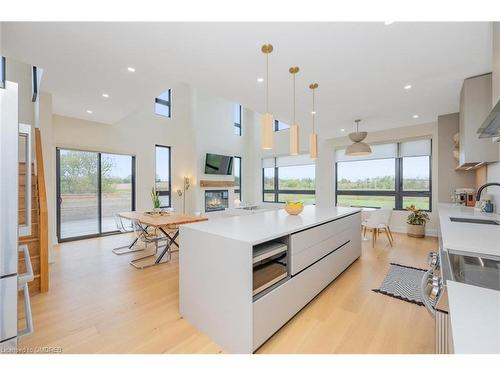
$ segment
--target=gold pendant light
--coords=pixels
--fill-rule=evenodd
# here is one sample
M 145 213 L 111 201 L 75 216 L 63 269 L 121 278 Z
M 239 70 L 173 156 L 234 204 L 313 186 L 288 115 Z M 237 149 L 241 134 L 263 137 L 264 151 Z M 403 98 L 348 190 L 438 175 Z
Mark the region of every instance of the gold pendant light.
M 293 119 L 292 123 L 290 127 L 290 155 L 299 155 L 299 127 L 296 121 L 295 112 L 296 114 L 295 87 L 295 81 L 296 75 L 299 71 L 299 67 L 290 67 L 289 71 L 292 75 L 293 83 L 293 98 L 292 102 L 293 114 Z
M 312 113 L 311 111 L 312 119 L 312 133 L 311 133 L 309 138 L 310 154 L 310 158 L 313 159 L 317 159 L 318 155 L 317 134 L 316 135 L 315 122 L 316 111 L 315 108 L 315 90 L 319 87 L 318 83 L 313 83 L 309 85 L 309 87 L 312 91 Z
M 273 46 L 270 44 L 266 44 L 261 47 L 261 51 L 266 55 L 266 110 L 261 119 L 261 141 L 262 149 L 268 150 L 272 149 L 273 145 L 273 117 L 269 110 L 269 55 L 273 50 Z
M 359 156 L 371 154 L 371 150 L 370 146 L 362 141 L 366 138 L 368 132 L 359 132 L 359 122 L 362 120 L 355 120 L 356 126 L 356 133 L 349 133 L 349 137 L 353 143 L 347 147 L 345 151 L 345 155 L 352 156 Z

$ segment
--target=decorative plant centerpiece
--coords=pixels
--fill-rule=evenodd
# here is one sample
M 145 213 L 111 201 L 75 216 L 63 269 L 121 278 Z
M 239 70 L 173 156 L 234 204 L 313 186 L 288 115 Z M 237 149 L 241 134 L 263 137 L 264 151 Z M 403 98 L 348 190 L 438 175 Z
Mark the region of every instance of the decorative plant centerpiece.
M 291 215 L 296 215 L 300 214 L 303 210 L 304 209 L 304 205 L 302 201 L 287 201 L 285 208 L 286 212 Z
M 429 217 L 427 213 L 420 210 L 415 207 L 415 205 L 411 205 L 405 209 L 411 212 L 410 213 L 407 218 L 407 232 L 408 236 L 412 237 L 421 238 L 425 237 L 425 226 L 427 221 L 429 221 Z
M 159 214 L 161 210 L 161 204 L 159 196 L 159 194 L 154 187 L 153 187 L 151 191 L 151 196 L 153 207 L 153 212 L 157 214 Z

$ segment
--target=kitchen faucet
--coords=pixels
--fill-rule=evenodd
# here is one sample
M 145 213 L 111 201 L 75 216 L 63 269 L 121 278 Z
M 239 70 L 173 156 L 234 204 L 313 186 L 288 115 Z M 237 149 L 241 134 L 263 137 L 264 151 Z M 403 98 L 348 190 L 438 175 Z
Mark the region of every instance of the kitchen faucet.
M 500 183 L 494 182 L 490 182 L 492 183 L 487 183 L 479 187 L 476 197 L 476 201 L 479 202 L 480 200 L 482 191 L 489 186 L 500 186 Z

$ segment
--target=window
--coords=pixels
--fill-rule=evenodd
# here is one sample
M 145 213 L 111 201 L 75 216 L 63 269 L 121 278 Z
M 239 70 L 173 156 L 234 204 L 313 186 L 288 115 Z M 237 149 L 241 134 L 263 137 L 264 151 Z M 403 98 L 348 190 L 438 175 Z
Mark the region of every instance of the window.
M 289 156 L 263 159 L 263 202 L 273 202 L 302 201 L 306 204 L 315 204 L 315 164 L 311 160 L 308 155 L 301 155 L 297 156 Z
M 233 131 L 234 129 L 234 134 L 240 136 L 242 135 L 241 126 L 241 105 L 239 104 L 234 104 L 234 126 Z
M 155 188 L 158 194 L 160 199 L 160 203 L 162 208 L 171 207 L 171 150 L 169 146 L 155 145 L 156 152 L 155 167 Z
M 130 155 L 115 154 L 65 149 L 58 148 L 56 152 L 57 174 L 57 235 L 60 242 L 82 238 L 94 237 L 118 231 L 115 221 L 115 215 L 120 212 L 135 210 L 135 157 Z
M 1 56 L 0 57 L 0 88 L 5 88 L 5 65 L 6 67 L 5 61 L 5 57 Z
M 281 121 L 277 120 L 275 120 L 275 131 L 279 131 L 289 129 L 290 127 L 289 125 Z
M 390 144 L 372 145 L 372 154 L 365 158 L 345 156 L 345 149 L 336 150 L 336 204 L 347 206 L 370 207 L 390 207 L 394 209 L 402 210 L 412 204 L 421 210 L 431 211 L 431 205 L 431 139 L 417 140 Z
M 166 117 L 171 118 L 171 90 L 169 89 L 163 93 L 158 97 L 155 98 L 155 113 L 162 116 Z
M 241 196 L 242 198 L 241 191 L 241 176 L 242 158 L 235 155 L 234 160 L 234 168 L 235 186 L 234 191 L 235 195 L 235 199 L 239 199 L 241 202 Z

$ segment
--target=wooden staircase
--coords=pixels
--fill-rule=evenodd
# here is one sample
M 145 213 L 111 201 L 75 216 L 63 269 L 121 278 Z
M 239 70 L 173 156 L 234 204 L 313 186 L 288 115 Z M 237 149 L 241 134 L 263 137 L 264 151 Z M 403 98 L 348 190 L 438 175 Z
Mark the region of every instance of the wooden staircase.
M 35 164 L 32 164 L 31 185 L 31 234 L 27 236 L 23 236 L 19 237 L 19 245 L 26 244 L 28 247 L 34 274 L 34 280 L 29 283 L 30 295 L 48 291 L 48 244 L 47 211 L 46 196 L 40 134 L 39 129 L 35 129 L 36 169 L 35 174 Z M 25 195 L 26 167 L 25 163 L 19 163 L 19 226 L 26 223 L 25 213 L 26 203 Z M 25 272 L 25 262 L 24 257 L 21 253 L 19 254 L 18 271 L 20 274 Z

